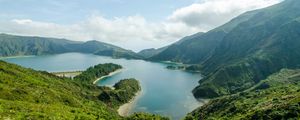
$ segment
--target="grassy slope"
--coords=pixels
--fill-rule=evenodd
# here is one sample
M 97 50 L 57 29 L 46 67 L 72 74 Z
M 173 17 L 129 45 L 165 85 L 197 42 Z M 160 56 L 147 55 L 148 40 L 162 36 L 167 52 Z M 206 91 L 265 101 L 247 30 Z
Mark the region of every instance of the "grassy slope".
M 286 119 L 290 118 L 299 119 L 300 117 L 300 70 L 292 70 L 284 69 L 277 73 L 270 76 L 265 80 L 262 80 L 259 84 L 243 92 L 229 96 L 226 96 L 212 100 L 212 101 L 191 113 L 186 117 L 187 120 L 208 119 L 271 119 Z
M 6 117 L 10 118 L 43 119 L 41 118 L 49 119 L 53 118 L 60 119 L 95 119 L 99 118 L 110 119 L 118 119 L 119 117 L 116 112 L 108 107 L 103 103 L 97 100 L 92 100 L 92 96 L 82 92 L 83 88 L 79 87 L 77 83 L 74 82 L 69 79 L 65 79 L 57 77 L 51 74 L 40 72 L 35 71 L 30 69 L 23 68 L 19 66 L 6 63 L 1 61 L 0 66 L 0 118 L 4 118 Z M 91 93 L 96 92 L 97 91 L 91 91 Z
M 41 72 L 35 71 L 31 69 L 23 68 L 19 66 L 0 61 L 0 119 L 4 119 L 8 118 L 15 119 L 80 119 L 103 119 L 107 120 L 122 119 L 131 119 L 131 117 L 125 118 L 119 116 L 116 110 L 108 106 L 104 103 L 98 100 L 97 96 L 101 91 L 95 87 L 88 87 L 84 84 L 82 88 L 81 82 L 77 82 L 67 78 L 61 78 L 53 75 L 46 72 Z M 132 116 L 137 120 L 141 119 L 146 116 L 146 119 L 155 119 L 153 120 L 166 119 L 159 116 L 144 114 L 136 114 L 141 117 Z

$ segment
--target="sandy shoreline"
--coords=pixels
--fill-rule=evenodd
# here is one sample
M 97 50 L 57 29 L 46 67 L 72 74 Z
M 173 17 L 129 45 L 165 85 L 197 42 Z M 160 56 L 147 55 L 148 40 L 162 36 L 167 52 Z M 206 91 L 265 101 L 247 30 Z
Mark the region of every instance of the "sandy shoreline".
M 118 110 L 117 110 L 119 115 L 121 116 L 125 116 L 123 117 L 128 116 L 129 116 L 130 112 L 136 103 L 139 98 L 141 97 L 142 93 L 142 91 L 138 91 L 140 92 L 137 92 L 133 99 L 131 100 L 127 103 L 120 106 Z
M 107 77 L 109 77 L 121 72 L 123 69 L 119 69 L 115 71 L 110 73 L 107 75 L 101 77 L 94 81 L 93 84 L 95 84 L 99 81 Z

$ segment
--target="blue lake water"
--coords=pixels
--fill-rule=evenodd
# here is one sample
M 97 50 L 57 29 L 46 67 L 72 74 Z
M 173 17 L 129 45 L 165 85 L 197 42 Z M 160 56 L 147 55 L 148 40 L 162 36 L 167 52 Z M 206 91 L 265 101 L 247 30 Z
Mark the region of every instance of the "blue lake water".
M 186 115 L 187 113 L 200 106 L 202 103 L 198 102 L 193 96 L 191 92 L 194 87 L 198 84 L 198 80 L 202 79 L 200 73 L 194 73 L 178 70 L 170 70 L 165 67 L 169 64 L 162 63 L 158 63 L 139 60 L 113 59 L 109 57 L 106 57 L 89 54 L 73 53 L 66 53 L 64 54 L 51 55 L 41 56 L 35 56 L 12 58 L 8 58 L 2 59 L 8 62 L 18 64 L 25 67 L 32 68 L 36 70 L 41 70 L 51 72 L 71 71 L 80 70 L 84 70 L 91 66 L 101 63 L 113 63 L 122 65 L 124 68 L 121 72 L 110 77 L 106 78 L 102 80 L 97 83 L 99 85 L 112 85 L 122 79 L 129 78 L 134 78 L 140 81 L 142 88 L 142 92 L 140 96 L 137 100 L 130 113 L 137 112 L 148 112 L 168 116 L 174 119 L 180 119 Z

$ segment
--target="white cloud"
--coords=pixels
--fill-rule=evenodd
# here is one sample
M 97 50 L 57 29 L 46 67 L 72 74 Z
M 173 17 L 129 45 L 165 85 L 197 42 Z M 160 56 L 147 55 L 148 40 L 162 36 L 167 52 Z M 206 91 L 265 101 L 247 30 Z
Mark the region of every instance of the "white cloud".
M 144 48 L 155 47 L 159 47 L 170 44 L 172 42 L 181 38 L 182 37 L 199 31 L 199 29 L 193 28 L 181 23 L 168 23 L 170 22 L 152 23 L 147 21 L 141 16 L 133 16 L 118 18 L 111 19 L 107 19 L 101 16 L 92 15 L 86 20 L 76 24 L 68 25 L 54 24 L 56 23 L 41 22 L 28 19 L 15 19 L 8 22 L 4 22 L 0 23 L 1 27 L 0 32 L 15 34 L 20 35 L 35 35 L 47 37 L 52 37 L 65 38 L 73 40 L 83 41 L 90 40 L 99 40 L 105 42 L 114 44 L 119 46 L 137 51 Z
M 144 17 L 138 15 L 125 17 L 117 17 L 113 19 L 108 19 L 99 15 L 92 15 L 85 20 L 76 24 L 66 25 L 36 21 L 29 19 L 15 19 L 7 22 L 0 22 L 0 32 L 22 35 L 35 35 L 49 37 L 67 38 L 68 39 L 81 41 L 90 40 L 99 40 L 105 42 L 110 43 L 129 49 L 137 51 L 143 49 L 143 48 L 158 47 L 164 46 L 178 40 L 183 37 L 197 32 L 210 30 L 211 29 L 226 22 L 241 13 L 250 10 L 265 7 L 279 2 L 279 0 L 206 0 L 177 10 L 164 21 L 157 23 L 148 22 Z
M 205 0 L 200 3 L 196 3 L 186 7 L 177 10 L 170 16 L 167 18 L 171 21 L 177 22 L 181 22 L 187 25 L 209 30 L 213 28 L 221 25 L 233 18 L 244 12 L 256 9 L 262 8 L 278 3 L 283 0 Z

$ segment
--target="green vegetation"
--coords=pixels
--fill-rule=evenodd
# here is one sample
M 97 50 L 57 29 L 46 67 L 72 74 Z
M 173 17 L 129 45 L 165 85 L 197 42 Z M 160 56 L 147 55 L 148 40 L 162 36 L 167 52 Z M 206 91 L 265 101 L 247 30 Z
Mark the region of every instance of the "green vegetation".
M 79 75 L 74 77 L 75 82 L 76 81 L 80 81 L 82 83 L 90 85 L 94 83 L 92 82 L 95 81 L 97 79 L 106 75 L 109 75 L 109 73 L 113 72 L 119 69 L 122 69 L 122 66 L 116 64 L 110 63 L 106 63 L 108 64 L 99 64 L 89 68 L 85 71 L 83 72 Z
M 124 79 L 114 85 L 113 88 L 107 87 L 100 87 L 101 91 L 100 96 L 99 94 L 98 99 L 111 106 L 112 107 L 118 107 L 123 104 L 127 103 L 135 97 L 136 93 L 140 91 L 141 89 L 141 88 L 138 81 L 134 79 Z
M 207 104 L 189 114 L 185 119 L 188 120 L 211 119 L 225 119 L 232 120 L 241 119 L 245 120 L 258 119 L 275 119 L 279 120 L 284 119 L 300 119 L 300 70 L 292 70 L 284 69 L 277 73 L 270 76 L 265 80 L 260 81 L 258 84 L 242 92 L 233 95 L 221 97 L 216 99 L 212 100 Z
M 117 111 L 113 108 L 98 99 L 99 94 L 101 93 L 101 89 L 96 89 L 98 88 L 91 84 L 89 88 L 86 84 L 82 88 L 82 83 L 68 78 L 58 77 L 52 74 L 45 72 L 35 71 L 31 69 L 23 68 L 19 66 L 0 61 L 0 119 L 71 119 L 69 120 L 78 119 L 90 119 L 94 120 L 99 119 L 111 120 L 128 119 L 118 115 Z M 122 82 L 117 84 L 115 88 L 123 89 L 128 83 L 130 86 L 132 81 L 128 82 Z M 148 116 L 147 119 L 162 119 L 161 117 L 144 114 L 139 115 L 142 117 Z M 139 117 L 135 118 L 139 120 Z
M 93 54 L 105 56 L 110 56 L 116 58 L 121 58 L 138 59 L 143 58 L 132 51 L 121 48 L 116 46 L 101 42 L 97 41 L 79 42 L 72 41 L 64 39 L 47 38 L 39 37 L 35 37 L 17 36 L 5 34 L 0 34 L 0 57 L 16 56 L 29 55 L 35 55 L 56 54 L 70 52 L 90 53 Z

